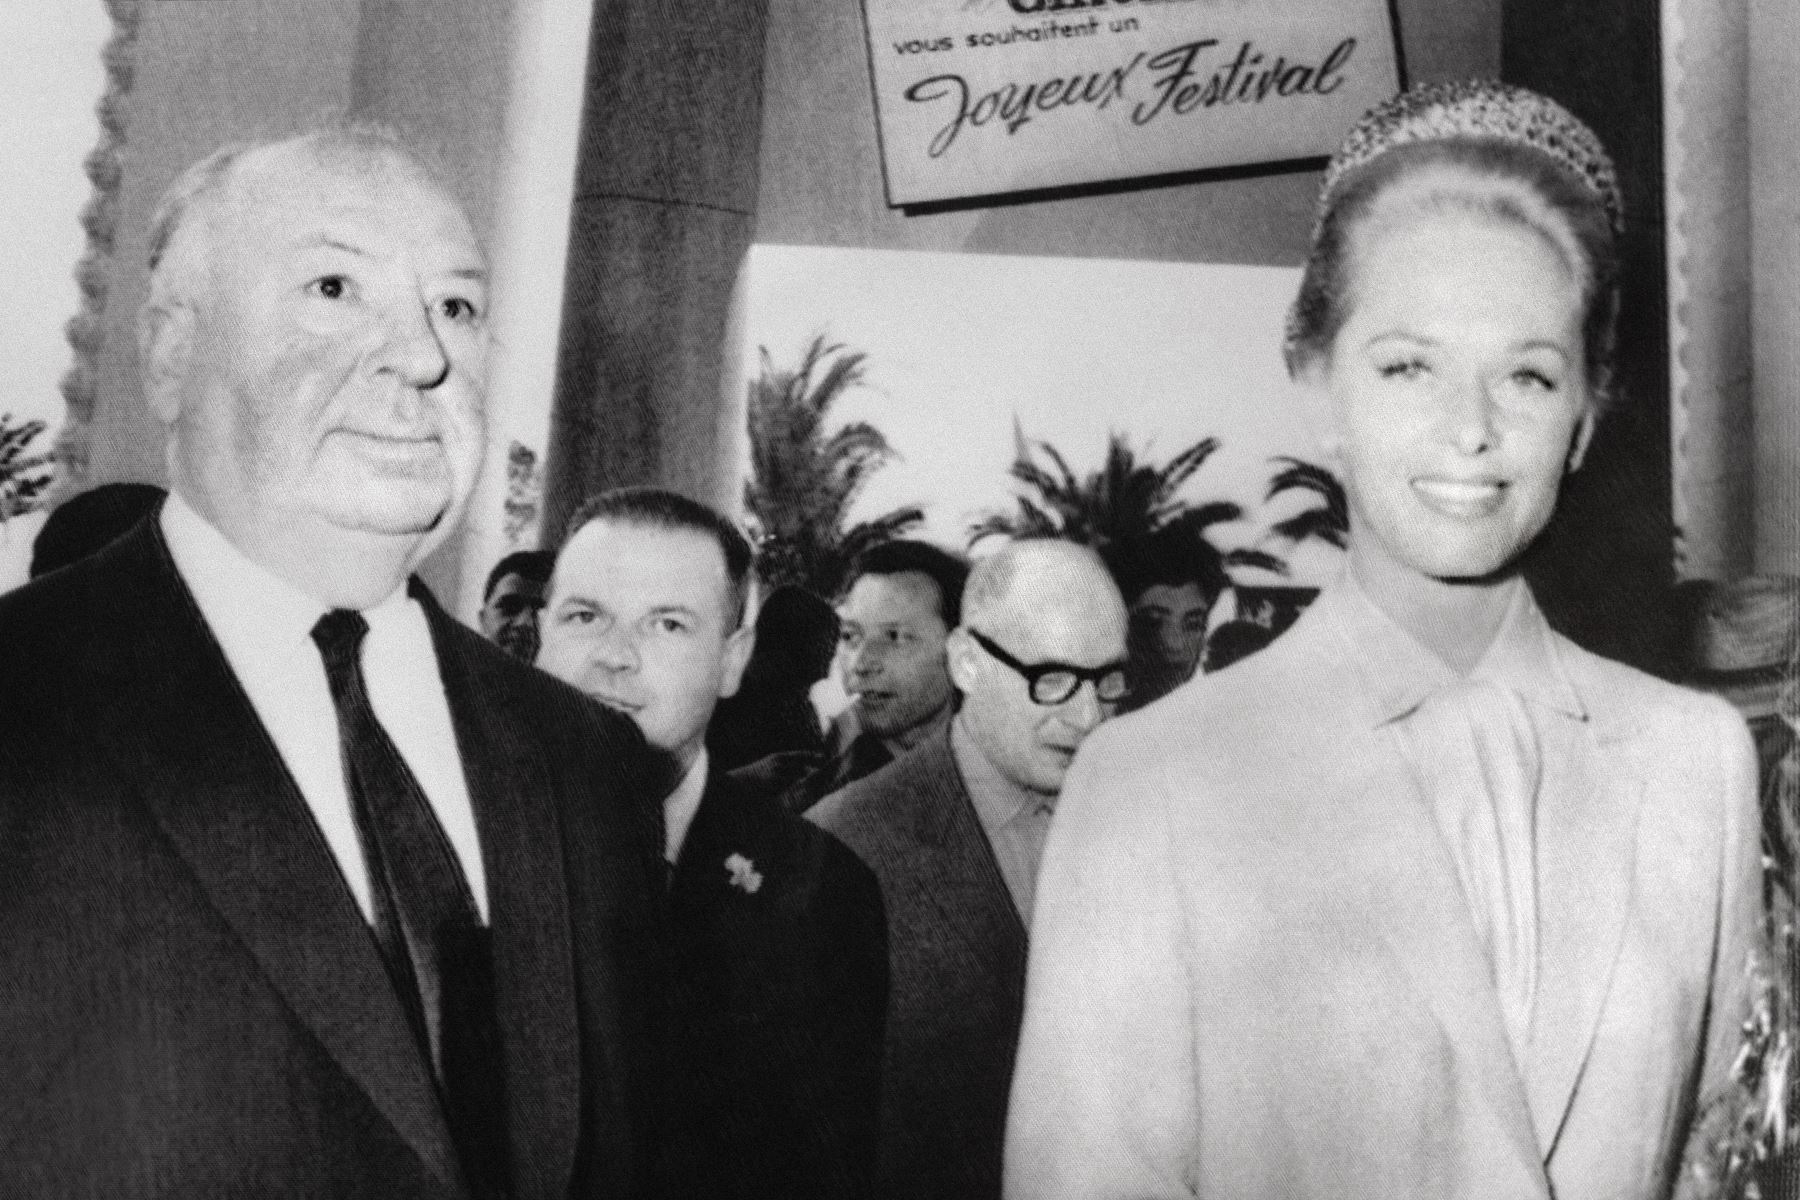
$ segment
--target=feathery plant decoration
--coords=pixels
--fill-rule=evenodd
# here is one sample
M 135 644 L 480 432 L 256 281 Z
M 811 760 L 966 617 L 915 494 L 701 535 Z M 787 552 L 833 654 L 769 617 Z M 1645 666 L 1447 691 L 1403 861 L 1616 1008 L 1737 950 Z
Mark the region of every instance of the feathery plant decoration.
M 1100 470 L 1079 477 L 1061 452 L 1048 442 L 1028 440 L 1014 418 L 1015 456 L 1008 473 L 1025 489 L 1016 496 L 1014 513 L 989 513 L 970 527 L 970 545 L 992 535 L 1061 537 L 1104 551 L 1115 546 L 1138 544 L 1164 528 L 1178 524 L 1190 524 L 1202 544 L 1218 553 L 1220 567 L 1254 567 L 1285 574 L 1285 563 L 1267 552 L 1249 548 L 1218 551 L 1204 534 L 1210 526 L 1243 517 L 1239 504 L 1217 500 L 1191 506 L 1177 494 L 1221 445 L 1219 438 L 1207 437 L 1187 447 L 1161 465 L 1140 459 L 1123 434 L 1111 431 Z
M 1308 539 L 1319 539 L 1341 550 L 1348 548 L 1349 530 L 1347 493 L 1336 475 L 1324 467 L 1290 456 L 1277 456 L 1274 461 L 1284 465 L 1271 479 L 1265 497 L 1266 502 L 1288 491 L 1304 491 L 1319 497 L 1320 502 L 1274 524 L 1270 531 L 1292 544 L 1297 544 Z
M 27 454 L 29 446 L 47 427 L 44 421 L 34 419 L 15 424 L 11 413 L 0 414 L 0 523 L 41 508 L 54 479 L 54 455 L 50 453 Z
M 1800 1179 L 1800 966 L 1800 651 L 1798 647 L 1787 671 L 1788 680 L 1776 705 L 1778 715 L 1797 736 L 1763 782 L 1765 936 L 1747 965 L 1751 1006 L 1742 1023 L 1740 1045 L 1726 1090 L 1707 1100 L 1698 1118 L 1678 1196 L 1695 1200 L 1786 1200 L 1792 1190 L 1765 1191 L 1773 1176 Z
M 836 401 L 864 379 L 865 355 L 828 342 L 822 334 L 811 340 L 796 370 L 779 369 L 762 347 L 760 375 L 748 387 L 747 418 L 752 470 L 745 487 L 745 506 L 756 542 L 758 575 L 770 587 L 793 583 L 826 598 L 835 595 L 854 557 L 872 546 L 905 535 L 924 521 L 922 508 L 905 506 L 846 527 L 849 510 L 875 472 L 897 457 L 881 431 L 867 422 L 850 422 L 827 433 L 827 420 Z

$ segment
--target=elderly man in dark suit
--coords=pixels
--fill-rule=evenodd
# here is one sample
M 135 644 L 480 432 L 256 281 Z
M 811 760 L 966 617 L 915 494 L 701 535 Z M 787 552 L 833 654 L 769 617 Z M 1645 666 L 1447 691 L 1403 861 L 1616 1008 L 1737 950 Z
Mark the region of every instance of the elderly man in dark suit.
M 999 1195 L 1008 1089 L 1021 1019 L 1028 930 L 1036 868 L 1064 775 L 1080 744 L 1124 699 L 1127 618 L 1121 597 L 1099 558 L 1086 548 L 1060 541 L 1026 539 L 976 563 L 964 594 L 962 622 L 947 639 L 948 670 L 961 702 L 949 727 L 888 766 L 822 801 L 807 817 L 836 835 L 876 871 L 888 912 L 891 986 L 884 1058 L 879 1183 L 881 1195 L 910 1200 L 988 1200 Z
M 745 621 L 752 549 L 724 516 L 684 496 L 654 488 L 626 488 L 595 496 L 574 515 L 556 563 L 538 665 L 635 720 L 651 744 L 672 756 L 681 777 L 663 801 L 674 968 L 675 1114 L 670 1151 L 676 1193 L 684 1197 L 800 1200 L 867 1196 L 873 1170 L 887 968 L 882 898 L 873 873 L 836 839 L 786 812 L 765 788 L 712 769 L 704 740 L 717 701 L 738 689 L 755 633 Z
M 140 343 L 147 401 L 167 427 L 171 496 L 156 516 L 99 554 L 0 599 L 0 730 L 0 1196 L 613 1197 L 639 1194 L 654 1160 L 652 1074 L 661 994 L 654 830 L 643 803 L 665 776 L 632 725 L 504 654 L 446 616 L 410 572 L 459 522 L 482 458 L 487 299 L 483 257 L 461 208 L 417 159 L 380 131 L 340 130 L 213 154 L 180 177 L 157 215 Z

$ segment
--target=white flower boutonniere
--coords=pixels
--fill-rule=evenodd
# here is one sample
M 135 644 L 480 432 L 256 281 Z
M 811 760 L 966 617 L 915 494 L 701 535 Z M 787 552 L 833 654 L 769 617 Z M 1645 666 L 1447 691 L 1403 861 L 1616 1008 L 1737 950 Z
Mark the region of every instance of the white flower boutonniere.
M 756 869 L 752 861 L 740 853 L 733 853 L 725 861 L 724 865 L 730 877 L 730 884 L 748 894 L 755 894 L 763 884 L 763 877 Z

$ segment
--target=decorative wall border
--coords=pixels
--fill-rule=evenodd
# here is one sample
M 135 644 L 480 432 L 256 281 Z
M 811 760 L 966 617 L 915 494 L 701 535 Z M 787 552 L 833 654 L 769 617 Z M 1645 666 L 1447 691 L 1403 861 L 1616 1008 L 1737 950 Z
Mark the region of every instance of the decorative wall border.
M 114 29 L 102 52 L 106 81 L 96 109 L 101 131 L 99 140 L 82 165 L 95 190 L 79 216 L 87 238 L 87 249 L 74 270 L 80 294 L 80 309 L 65 325 L 65 335 L 73 351 L 73 362 L 59 384 L 68 409 L 68 417 L 58 441 L 59 493 L 78 491 L 87 469 L 87 429 L 94 416 L 97 396 L 98 362 L 104 336 L 103 316 L 113 265 L 120 191 L 123 178 L 129 94 L 134 83 L 136 42 L 143 18 L 142 0 L 103 0 Z

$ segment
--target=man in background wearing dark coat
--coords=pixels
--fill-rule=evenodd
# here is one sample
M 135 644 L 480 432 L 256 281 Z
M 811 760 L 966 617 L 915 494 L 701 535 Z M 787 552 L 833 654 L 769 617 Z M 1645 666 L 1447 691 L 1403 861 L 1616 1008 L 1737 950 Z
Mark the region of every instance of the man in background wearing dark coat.
M 858 556 L 849 570 L 837 608 L 839 623 L 836 665 L 843 690 L 853 703 L 834 726 L 833 743 L 822 753 L 779 753 L 743 769 L 742 775 L 768 784 L 791 812 L 802 813 L 824 796 L 876 771 L 943 728 L 948 721 L 954 692 L 945 667 L 944 640 L 960 619 L 961 597 L 969 569 L 967 561 L 931 543 L 903 538 L 876 545 Z
M 994 1200 L 999 1194 L 1007 1099 L 1022 1012 L 1027 939 L 1036 869 L 1064 773 L 1083 739 L 1113 712 L 1126 693 L 1126 614 L 1120 594 L 1096 554 L 1063 541 L 1026 540 L 977 562 L 968 580 L 961 623 L 947 638 L 947 667 L 961 702 L 949 726 L 889 766 L 825 799 L 807 814 L 875 869 L 888 913 L 891 985 L 884 1059 L 878 1190 L 892 1200 Z
M 656 1046 L 660 981 L 653 831 L 639 798 L 660 785 L 655 759 L 630 724 L 505 655 L 448 617 L 410 573 L 459 523 L 482 458 L 487 298 L 483 257 L 461 208 L 415 157 L 380 131 L 346 129 L 216 153 L 179 177 L 157 213 L 139 342 L 147 403 L 168 429 L 169 501 L 121 541 L 0 601 L 0 1056 L 0 1195 L 27 1197 L 620 1197 L 640 1194 L 655 1156 L 646 1054 Z
M 651 744 L 671 755 L 681 778 L 663 802 L 674 968 L 675 1098 L 670 1157 L 677 1196 L 804 1199 L 865 1197 L 872 1177 L 887 969 L 881 893 L 871 872 L 834 838 L 787 813 L 764 789 L 711 769 L 704 740 L 717 701 L 737 690 L 755 638 L 746 616 L 751 548 L 722 515 L 677 493 L 629 487 L 591 498 L 573 517 L 558 557 L 543 625 L 539 666 L 635 720 Z

